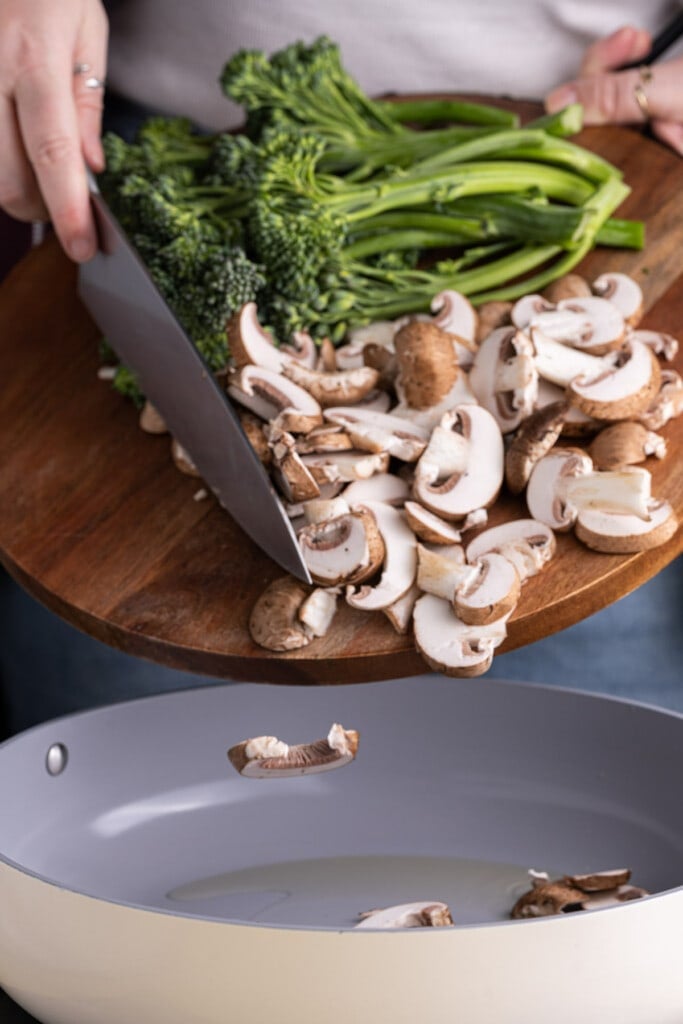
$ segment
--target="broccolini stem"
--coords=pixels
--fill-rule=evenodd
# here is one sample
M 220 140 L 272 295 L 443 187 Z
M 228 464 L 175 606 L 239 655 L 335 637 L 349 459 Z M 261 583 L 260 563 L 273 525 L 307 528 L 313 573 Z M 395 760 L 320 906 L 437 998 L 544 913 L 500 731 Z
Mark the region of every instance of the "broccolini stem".
M 418 99 L 416 100 L 400 100 L 396 102 L 383 102 L 379 104 L 392 120 L 402 123 L 412 123 L 424 125 L 436 123 L 454 123 L 516 127 L 519 122 L 517 115 L 492 106 L 455 100 L 441 99 Z

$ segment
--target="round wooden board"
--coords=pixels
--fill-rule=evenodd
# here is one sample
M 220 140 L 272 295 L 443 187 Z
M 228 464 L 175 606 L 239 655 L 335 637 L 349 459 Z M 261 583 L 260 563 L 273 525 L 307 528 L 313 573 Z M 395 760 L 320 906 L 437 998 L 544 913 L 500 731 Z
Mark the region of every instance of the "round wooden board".
M 213 500 L 193 501 L 199 482 L 179 474 L 170 460 L 168 439 L 141 433 L 135 410 L 98 378 L 98 331 L 75 295 L 75 271 L 52 240 L 23 260 L 0 289 L 0 429 L 4 445 L 0 480 L 0 558 L 15 578 L 31 593 L 78 628 L 122 650 L 178 668 L 226 678 L 279 683 L 348 683 L 415 674 L 426 670 L 409 637 L 398 637 L 382 614 L 364 615 L 342 604 L 329 635 L 299 652 L 275 656 L 253 645 L 247 631 L 248 615 L 257 595 L 281 571 L 253 545 Z M 648 242 L 643 253 L 602 250 L 591 254 L 581 268 L 590 278 L 609 268 L 630 272 L 641 282 L 647 299 L 644 325 L 683 335 L 683 276 L 679 257 L 683 240 L 683 162 L 660 146 L 625 128 L 587 129 L 578 140 L 619 165 L 633 190 L 619 214 L 646 220 Z M 682 548 L 681 531 L 666 545 L 635 557 L 594 554 L 568 535 L 558 536 L 558 554 L 541 575 L 529 581 L 511 619 L 504 651 L 526 644 L 579 621 L 639 586 L 675 557 Z M 683 417 L 663 428 L 670 450 L 665 461 L 648 460 L 655 495 L 668 499 L 683 517 Z M 522 501 L 504 497 L 493 508 L 490 523 L 526 514 Z

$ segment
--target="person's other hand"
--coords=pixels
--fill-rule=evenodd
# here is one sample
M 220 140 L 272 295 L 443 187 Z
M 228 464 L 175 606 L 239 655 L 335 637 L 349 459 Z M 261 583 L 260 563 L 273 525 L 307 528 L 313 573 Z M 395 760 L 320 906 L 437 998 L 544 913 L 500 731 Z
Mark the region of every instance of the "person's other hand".
M 557 111 L 571 102 L 580 102 L 584 108 L 584 123 L 591 125 L 610 123 L 642 123 L 647 119 L 636 98 L 636 87 L 640 84 L 645 94 L 652 133 L 678 153 L 683 155 L 683 57 L 656 64 L 651 70 L 652 76 L 648 82 L 644 82 L 638 69 L 623 71 L 614 70 L 625 64 L 640 60 L 646 56 L 651 46 L 651 35 L 647 32 L 627 25 L 606 38 L 599 40 L 586 50 L 578 78 L 557 88 L 546 97 L 545 105 L 548 112 Z
M 19 220 L 51 219 L 61 243 L 72 258 L 80 262 L 91 257 L 96 251 L 95 230 L 90 208 L 84 161 L 95 171 L 103 170 L 104 160 L 100 137 L 103 88 L 87 88 L 88 77 L 105 80 L 108 25 L 100 0 L 0 0 L 0 207 Z M 74 74 L 76 65 L 88 65 L 88 74 Z

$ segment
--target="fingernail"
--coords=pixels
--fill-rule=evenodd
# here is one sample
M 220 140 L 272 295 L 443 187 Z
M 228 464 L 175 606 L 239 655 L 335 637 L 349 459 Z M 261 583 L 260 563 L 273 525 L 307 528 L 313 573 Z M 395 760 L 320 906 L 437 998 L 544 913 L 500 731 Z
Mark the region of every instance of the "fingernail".
M 94 254 L 94 248 L 92 244 L 89 240 L 82 238 L 72 240 L 68 245 L 68 253 L 74 261 L 79 263 L 84 262 L 91 258 Z
M 553 113 L 560 110 L 578 101 L 578 94 L 576 89 L 572 86 L 561 86 L 549 94 L 546 98 L 545 102 L 546 112 Z

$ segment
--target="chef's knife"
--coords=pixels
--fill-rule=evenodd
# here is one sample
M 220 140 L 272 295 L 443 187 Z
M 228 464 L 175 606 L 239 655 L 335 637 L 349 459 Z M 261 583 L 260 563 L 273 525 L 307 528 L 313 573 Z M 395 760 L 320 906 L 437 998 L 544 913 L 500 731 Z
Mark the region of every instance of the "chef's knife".
M 79 269 L 79 294 L 119 358 L 135 373 L 146 396 L 161 414 L 174 438 L 185 448 L 203 478 L 221 504 L 256 543 L 286 570 L 309 583 L 310 577 L 288 517 L 262 465 L 245 436 L 235 412 L 194 344 L 183 330 L 101 196 L 94 179 L 90 178 L 91 199 L 99 237 L 99 252 Z

